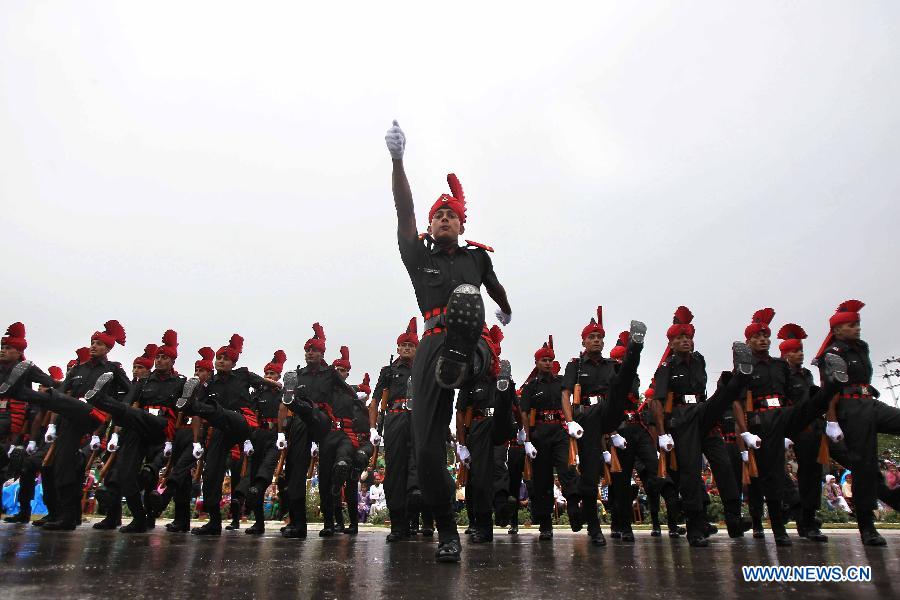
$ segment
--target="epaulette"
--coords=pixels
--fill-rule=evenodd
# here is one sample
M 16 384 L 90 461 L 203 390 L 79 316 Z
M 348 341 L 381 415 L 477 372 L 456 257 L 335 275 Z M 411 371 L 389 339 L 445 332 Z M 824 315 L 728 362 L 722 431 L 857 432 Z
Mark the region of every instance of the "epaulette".
M 489 252 L 494 252 L 493 248 L 487 245 L 467 239 L 463 241 L 465 241 L 468 246 L 473 246 L 485 250 Z

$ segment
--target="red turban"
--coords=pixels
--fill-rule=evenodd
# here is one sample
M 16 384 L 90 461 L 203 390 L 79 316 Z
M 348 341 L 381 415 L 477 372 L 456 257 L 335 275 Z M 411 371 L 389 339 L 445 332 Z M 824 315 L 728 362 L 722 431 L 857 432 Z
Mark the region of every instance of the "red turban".
M 454 211 L 464 225 L 466 218 L 466 203 L 464 193 L 461 185 L 456 175 L 451 173 L 447 175 L 447 180 L 451 191 L 450 195 L 446 194 L 442 194 L 433 205 L 429 212 L 429 223 L 433 218 L 435 213 L 442 208 L 448 208 Z
M 142 355 L 134 359 L 133 365 L 138 366 L 142 366 L 148 370 L 153 368 L 154 361 L 158 351 L 157 345 L 153 344 L 146 345 Z
M 333 361 L 332 366 L 337 367 L 341 367 L 349 372 L 351 369 L 349 348 L 346 346 L 340 346 L 340 358 Z
M 203 347 L 197 351 L 200 355 L 202 359 L 195 361 L 195 369 L 201 369 L 209 371 L 214 371 L 214 365 L 213 361 L 216 356 L 211 347 Z
M 605 330 L 603 329 L 602 310 L 602 306 L 598 306 L 597 311 L 597 316 L 596 320 L 592 317 L 590 322 L 582 331 L 582 337 L 583 341 L 590 334 L 595 332 L 599 333 L 601 337 L 605 337 Z
M 552 335 L 548 335 L 548 341 L 544 343 L 542 347 L 535 352 L 534 357 L 536 362 L 541 360 L 544 358 L 550 358 L 551 360 L 555 359 L 555 354 L 553 346 L 553 340 Z
M 781 327 L 777 334 L 778 339 L 784 340 L 778 345 L 782 356 L 789 352 L 800 350 L 803 348 L 802 340 L 807 338 L 807 335 L 801 326 L 792 323 L 788 323 Z
M 216 356 L 225 355 L 231 362 L 236 363 L 242 351 L 244 338 L 237 334 L 233 334 L 230 339 L 229 344 L 220 348 L 216 354 Z
M 843 302 L 839 305 L 836 311 L 829 320 L 829 324 L 832 329 L 838 325 L 860 321 L 859 311 L 866 305 L 861 301 L 852 299 Z M 820 357 L 833 340 L 833 332 L 830 331 L 816 355 L 816 359 Z
M 20 322 L 16 322 L 9 326 L 4 337 L 0 340 L 0 344 L 14 347 L 22 354 L 27 347 L 27 341 L 25 337 L 26 333 L 24 324 Z
M 162 345 L 158 349 L 158 354 L 166 356 L 173 360 L 177 359 L 177 349 L 178 345 L 177 334 L 174 330 L 169 329 L 162 335 Z
M 418 347 L 419 340 L 417 334 L 417 326 L 415 317 L 413 317 L 409 323 L 405 333 L 401 334 L 397 339 L 397 344 L 398 346 L 404 343 L 410 343 Z
M 324 330 L 320 324 L 317 322 L 312 325 L 314 336 L 307 341 L 304 346 L 304 350 L 310 350 L 311 348 L 323 353 L 325 352 L 326 346 L 325 344 L 326 338 Z
M 265 365 L 262 373 L 271 372 L 275 372 L 280 375 L 283 371 L 283 367 L 287 359 L 286 353 L 282 350 L 277 350 L 274 354 L 272 361 Z
M 693 315 L 687 307 L 683 306 L 679 306 L 676 310 L 673 317 L 673 324 L 667 331 L 667 337 L 670 341 L 682 334 L 686 335 L 693 340 L 695 333 L 695 328 L 692 323 Z
M 108 349 L 112 349 L 116 343 L 125 346 L 126 334 L 124 329 L 118 321 L 114 320 L 110 320 L 105 323 L 103 332 L 96 331 L 91 338 L 92 341 L 97 340 L 104 344 Z
M 753 315 L 751 323 L 745 329 L 745 339 L 749 340 L 755 335 L 759 333 L 764 333 L 771 335 L 770 325 L 775 315 L 774 309 L 770 308 L 765 308 L 756 311 Z

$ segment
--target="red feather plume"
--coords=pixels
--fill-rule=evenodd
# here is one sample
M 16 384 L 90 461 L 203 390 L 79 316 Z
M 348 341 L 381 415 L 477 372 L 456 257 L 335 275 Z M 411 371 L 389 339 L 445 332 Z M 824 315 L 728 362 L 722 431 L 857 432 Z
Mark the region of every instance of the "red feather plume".
M 690 310 L 685 306 L 679 306 L 676 310 L 674 314 L 673 320 L 673 324 L 690 324 L 694 316 Z
M 238 354 L 242 353 L 244 338 L 238 334 L 233 334 L 229 341 L 229 347 L 235 350 Z
M 370 376 L 368 372 L 367 371 L 364 375 L 363 381 L 362 382 L 362 386 L 366 386 L 366 387 L 370 386 Z
M 278 364 L 284 364 L 287 359 L 286 353 L 282 350 L 277 350 L 274 354 L 272 362 Z
M 346 346 L 341 346 L 340 349 L 340 354 L 341 360 L 349 362 L 350 358 L 350 352 L 348 347 Z
M 840 312 L 859 312 L 865 305 L 865 303 L 859 300 L 851 299 L 843 302 L 839 305 L 837 310 Z
M 61 381 L 64 377 L 62 369 L 58 366 L 51 366 L 48 370 L 48 374 L 56 381 Z
M 116 320 L 111 320 L 104 323 L 105 333 L 113 337 L 115 342 L 124 347 L 126 340 L 126 332 L 120 323 Z
M 602 308 L 602 306 L 598 306 L 597 311 L 597 324 L 603 327 Z
M 326 341 L 325 333 L 323 327 L 317 322 L 312 325 L 314 333 L 314 338 L 324 341 Z
M 548 348 L 553 349 L 553 337 L 551 333 L 548 337 L 548 342 L 547 344 Z
M 774 309 L 770 308 L 764 308 L 759 310 L 758 310 L 753 314 L 752 323 L 757 323 L 764 324 L 767 326 L 771 323 L 775 315 Z
M 25 338 L 26 332 L 24 324 L 20 322 L 15 322 L 9 326 L 6 332 L 6 336 L 17 338 Z
M 198 350 L 202 360 L 211 361 L 215 359 L 215 353 L 213 349 L 209 347 L 203 347 Z
M 409 324 L 407 328 L 407 333 L 414 334 L 418 333 L 417 332 L 417 326 L 416 319 L 415 317 L 411 318 Z
M 489 332 L 490 337 L 494 344 L 500 344 L 504 338 L 503 330 L 497 325 L 493 325 Z
M 807 334 L 801 326 L 792 323 L 788 323 L 781 327 L 777 334 L 777 338 L 782 340 L 795 339 L 803 340 L 807 338 Z
M 559 362 L 557 361 L 553 361 L 552 366 L 552 372 L 554 376 L 558 375 L 561 370 L 561 366 Z
M 458 200 L 465 206 L 465 198 L 463 189 L 456 175 L 452 173 L 447 175 L 447 180 L 451 191 L 451 195 Z
M 178 344 L 177 336 L 177 332 L 173 330 L 169 329 L 163 334 L 162 341 L 162 345 L 167 346 L 174 348 L 177 348 Z
M 146 345 L 143 353 L 142 358 L 146 358 L 153 359 L 156 357 L 158 350 L 158 345 L 150 343 Z
M 91 357 L 90 352 L 90 348 L 86 347 L 82 347 L 76 350 L 77 359 L 79 364 L 88 362 Z

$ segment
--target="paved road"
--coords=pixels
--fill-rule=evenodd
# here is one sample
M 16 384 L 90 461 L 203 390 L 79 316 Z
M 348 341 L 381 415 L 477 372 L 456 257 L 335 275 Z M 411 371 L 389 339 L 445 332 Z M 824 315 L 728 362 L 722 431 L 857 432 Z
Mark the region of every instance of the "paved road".
M 209 596 L 227 598 L 353 598 L 359 600 L 422 598 L 433 600 L 464 598 L 572 598 L 578 596 L 616 600 L 655 598 L 739 598 L 805 600 L 810 597 L 829 597 L 854 600 L 871 597 L 900 598 L 900 531 L 885 531 L 888 548 L 863 548 L 855 531 L 828 531 L 832 541 L 822 545 L 796 540 L 793 548 L 777 548 L 771 538 L 763 542 L 747 538 L 735 542 L 719 533 L 707 549 L 690 549 L 684 539 L 652 538 L 647 531 L 638 532 L 634 546 L 611 541 L 607 548 L 590 547 L 585 536 L 557 529 L 553 542 L 539 542 L 536 530 L 524 530 L 516 537 L 499 530 L 492 545 L 465 544 L 460 565 L 436 564 L 433 559 L 434 541 L 421 538 L 394 544 L 385 544 L 386 529 L 364 528 L 357 537 L 318 538 L 314 530 L 306 541 L 281 539 L 274 525 L 261 540 L 238 532 L 225 532 L 221 538 L 200 538 L 187 534 L 168 534 L 160 527 L 150 534 L 134 535 L 94 531 L 85 526 L 71 533 L 42 532 L 35 527 L 0 525 L 0 597 L 31 600 L 47 598 L 103 598 L 107 600 L 134 600 L 140 598 L 195 598 Z M 873 583 L 744 583 L 741 572 L 742 565 L 871 565 Z

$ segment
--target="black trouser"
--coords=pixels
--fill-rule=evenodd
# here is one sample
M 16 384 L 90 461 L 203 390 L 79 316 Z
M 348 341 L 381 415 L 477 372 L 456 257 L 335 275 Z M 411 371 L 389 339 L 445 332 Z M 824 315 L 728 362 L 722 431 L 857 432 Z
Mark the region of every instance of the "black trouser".
M 386 500 L 386 504 L 390 514 L 392 529 L 398 529 L 401 524 L 406 521 L 407 503 L 409 494 L 412 490 L 411 484 L 418 486 L 414 477 L 411 482 L 410 473 L 414 462 L 412 454 L 411 416 L 409 411 L 402 412 L 387 412 L 384 421 L 384 448 L 385 474 L 383 484 Z M 396 523 L 397 527 L 392 526 Z
M 815 512 L 821 507 L 822 489 L 822 483 L 824 468 L 818 461 L 818 454 L 824 429 L 824 423 L 823 419 L 817 419 L 808 427 L 791 438 L 794 443 L 794 451 L 797 461 L 797 481 L 800 515 L 797 521 L 798 529 L 814 527 Z
M 140 494 L 149 486 L 139 479 L 145 457 L 151 454 L 151 450 L 164 441 L 167 418 L 151 414 L 145 410 L 121 403 L 108 403 L 115 423 L 122 428 L 117 456 L 105 483 L 113 496 L 124 496 L 136 522 L 143 522 L 146 518 L 146 509 Z
M 286 452 L 286 460 L 284 469 L 286 485 L 284 495 L 290 519 L 290 525 L 305 530 L 307 522 L 306 511 L 306 488 L 307 474 L 311 459 L 310 449 L 311 441 L 309 428 L 305 422 L 298 417 L 294 417 L 289 420 L 287 432 L 288 446 Z
M 56 413 L 59 417 L 57 421 L 57 432 L 53 460 L 53 474 L 51 478 L 55 484 L 59 511 L 58 517 L 64 521 L 74 523 L 80 519 L 82 490 L 85 458 L 81 452 L 81 439 L 95 430 L 101 425 L 101 421 L 92 414 L 92 405 L 52 390 L 48 393 L 37 392 L 29 389 L 22 389 L 19 393 L 19 398 Z M 44 487 L 47 488 L 47 478 L 44 476 Z
M 174 514 L 173 523 L 186 526 L 190 522 L 192 491 L 193 486 L 192 471 L 196 461 L 193 456 L 193 431 L 189 427 L 176 430 L 173 442 L 173 449 L 171 459 L 171 467 L 166 477 L 164 492 L 161 496 L 159 512 L 161 513 L 166 507 L 170 499 L 174 501 Z
M 610 490 L 611 502 L 619 531 L 623 533 L 631 532 L 633 494 L 631 485 L 632 471 L 637 463 L 642 467 L 638 473 L 648 495 L 652 491 L 665 498 L 670 522 L 676 517 L 676 489 L 671 480 L 658 477 L 656 445 L 647 430 L 638 423 L 628 423 L 618 428 L 617 433 L 626 439 L 626 448 L 617 448 L 617 454 L 622 470 L 617 473 L 612 473 L 612 484 Z
M 529 438 L 538 453 L 532 461 L 532 477 L 530 507 L 533 522 L 543 525 L 549 524 L 549 520 L 553 512 L 554 502 L 554 468 L 559 479 L 561 490 L 566 500 L 569 510 L 576 510 L 581 498 L 578 489 L 578 480 L 575 467 L 568 464 L 570 438 L 565 429 L 558 423 L 548 423 L 538 422 L 531 428 Z M 514 494 L 518 500 L 518 488 Z M 596 499 L 596 491 L 592 495 Z
M 510 521 L 511 525 L 518 525 L 519 498 L 520 490 L 523 477 L 525 461 L 525 456 L 524 447 L 514 442 L 508 448 L 506 461 L 508 474 L 509 484 L 507 491 L 508 496 L 515 499 L 515 506 Z
M 20 485 L 18 496 L 19 506 L 19 515 L 31 515 L 31 503 L 35 496 L 37 474 L 42 473 L 42 463 L 49 445 L 41 441 L 34 455 L 24 457 L 19 479 Z M 48 507 L 49 521 L 56 516 L 55 486 L 52 481 L 52 474 L 48 483 L 46 475 L 42 475 L 43 502 Z M 45 470 L 49 473 L 53 470 L 49 468 Z
M 466 438 L 466 446 L 471 454 L 471 461 L 468 471 L 466 491 L 468 501 L 479 525 L 488 528 L 492 513 L 497 503 L 497 482 L 493 438 L 493 423 L 494 417 L 474 420 Z M 505 493 L 501 499 L 505 499 Z
M 710 431 L 721 417 L 726 408 L 737 398 L 748 378 L 746 375 L 735 374 L 730 376 L 727 383 L 713 394 L 707 401 L 694 404 L 682 404 L 674 407 L 666 427 L 673 437 L 677 468 L 673 477 L 677 482 L 688 523 L 689 534 L 696 537 L 702 534 L 702 521 L 704 494 L 704 488 L 701 476 L 703 446 Z M 730 513 L 734 515 L 735 507 L 726 507 Z M 739 503 L 736 509 L 738 519 L 740 514 Z
M 345 482 L 335 480 L 334 468 L 336 464 L 343 461 L 349 466 L 352 461 L 353 446 L 347 434 L 341 430 L 333 430 L 327 434 L 319 445 L 319 480 L 320 510 L 322 511 L 325 528 L 333 528 L 335 523 L 335 490 L 339 489 Z
M 209 516 L 209 523 L 214 526 L 221 525 L 221 512 L 220 503 L 222 496 L 222 487 L 233 447 L 248 439 L 251 431 L 244 417 L 241 413 L 225 409 L 217 405 L 206 404 L 201 416 L 214 428 L 205 453 L 202 478 L 202 490 L 204 507 Z
M 728 457 L 736 488 L 740 496 L 743 497 L 743 461 L 741 457 L 740 450 L 737 445 L 736 438 L 724 439 L 725 451 Z
M 725 443 L 719 430 L 715 427 L 709 434 L 702 439 L 701 446 L 702 453 L 706 458 L 715 480 L 719 495 L 724 505 L 733 501 L 741 502 L 741 487 L 737 484 L 742 471 L 735 472 Z
M 459 537 L 452 511 L 455 486 L 447 467 L 447 434 L 453 411 L 454 391 L 438 387 L 435 374 L 435 367 L 447 334 L 440 333 L 425 336 L 418 347 L 412 370 L 414 396 L 411 414 L 416 465 L 418 470 L 419 486 L 422 491 L 425 503 L 433 513 L 441 542 Z
M 837 418 L 845 437 L 844 442 L 847 452 L 844 465 L 850 468 L 853 474 L 852 488 L 854 507 L 860 527 L 870 526 L 874 519 L 873 511 L 876 507 L 876 499 L 884 483 L 878 464 L 877 433 L 900 434 L 900 410 L 873 398 L 840 398 L 837 408 Z
M 583 405 L 575 419 L 584 428 L 584 434 L 578 442 L 579 466 L 580 472 L 578 491 L 582 505 L 582 516 L 587 526 L 588 535 L 592 536 L 600 530 L 597 501 L 598 488 L 603 467 L 605 463 L 602 453 L 602 438 L 604 434 L 611 433 L 623 421 L 625 401 L 635 378 L 640 361 L 640 355 L 643 345 L 629 344 L 626 355 L 609 391 L 609 396 L 592 406 Z
M 877 489 L 877 498 L 896 511 L 900 512 L 900 486 L 893 489 L 888 487 L 883 474 L 879 474 Z M 843 466 L 850 465 L 853 461 L 844 439 L 841 442 L 835 443 L 829 440 L 829 450 L 832 460 Z
M 354 448 L 352 456 L 351 473 L 344 485 L 343 496 L 346 503 L 348 514 L 349 524 L 353 526 L 358 524 L 359 516 L 358 510 L 359 498 L 359 488 L 360 476 L 367 468 L 371 457 L 374 451 L 374 446 L 368 441 L 363 441 L 358 447 Z M 338 515 L 341 513 L 341 498 L 339 494 L 335 499 L 335 509 Z
M 265 521 L 264 510 L 265 493 L 272 481 L 279 458 L 280 452 L 275 445 L 277 438 L 277 431 L 273 429 L 265 429 L 261 428 L 251 433 L 251 440 L 254 447 L 254 453 L 250 458 L 249 470 L 247 479 L 248 487 L 253 487 L 259 492 L 255 495 L 253 506 L 248 507 L 253 513 L 257 523 L 261 524 Z

